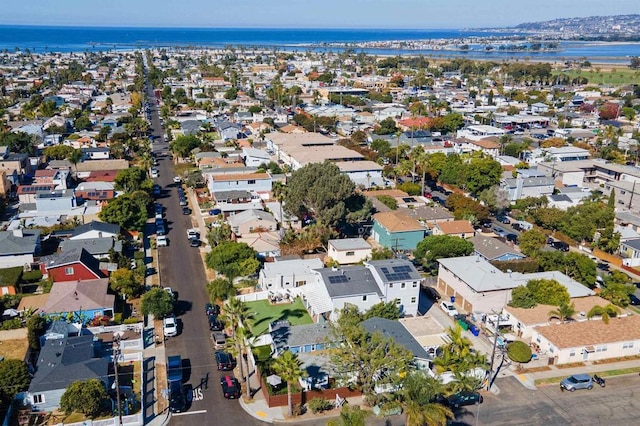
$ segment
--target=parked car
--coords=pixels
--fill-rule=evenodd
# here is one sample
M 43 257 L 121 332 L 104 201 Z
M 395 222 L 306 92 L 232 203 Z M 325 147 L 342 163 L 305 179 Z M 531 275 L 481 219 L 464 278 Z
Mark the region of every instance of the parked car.
M 518 244 L 518 238 L 516 234 L 507 234 L 506 236 L 506 240 L 511 242 L 515 244 Z
M 568 252 L 569 250 L 569 245 L 566 243 L 562 241 L 553 241 L 555 242 L 551 243 L 551 246 L 557 250 L 560 251 Z
M 215 304 L 207 303 L 205 305 L 205 312 L 207 316 L 212 315 L 219 315 L 220 313 L 220 306 Z
M 511 223 L 509 219 L 505 216 L 498 216 L 497 219 L 500 223 L 506 224 L 510 224 Z
M 191 238 L 190 240 L 189 238 L 190 246 L 193 247 L 200 247 L 201 243 L 201 241 L 199 239 L 195 238 Z
M 187 200 L 185 198 L 181 198 L 179 202 L 179 205 L 183 207 L 188 205 Z
M 194 228 L 189 228 L 191 229 L 187 229 L 186 234 L 188 239 L 192 239 L 194 238 L 198 239 L 200 236 L 198 229 Z
M 164 290 L 171 296 L 173 300 L 175 300 L 177 299 L 176 294 L 172 289 L 171 287 L 164 287 Z
M 175 317 L 171 316 L 163 319 L 163 331 L 164 337 L 172 337 L 177 336 L 178 332 L 177 323 Z
M 218 371 L 230 371 L 235 367 L 235 363 L 233 357 L 229 353 L 221 351 L 216 351 L 215 354 L 216 363 Z
M 183 412 L 186 408 L 186 400 L 182 384 L 180 381 L 170 382 L 169 393 L 169 409 L 171 413 L 178 413 Z
M 478 392 L 466 391 L 462 391 L 449 396 L 447 399 L 449 406 L 453 408 L 457 408 L 463 406 L 473 405 L 477 405 L 483 402 L 483 397 Z
M 573 392 L 578 389 L 586 389 L 591 390 L 593 387 L 593 380 L 591 376 L 587 374 L 577 374 L 568 377 L 562 380 L 560 384 L 561 391 L 567 390 Z
M 174 176 L 173 178 L 173 182 L 179 184 L 183 181 L 182 180 L 179 176 Z
M 454 316 L 459 314 L 459 313 L 453 304 L 447 301 L 442 301 L 440 304 L 441 309 L 449 315 L 449 316 L 454 317 Z
M 224 332 L 220 331 L 215 331 L 211 333 L 211 339 L 213 343 L 215 349 L 224 349 L 226 345 L 226 336 Z
M 220 331 L 224 329 L 224 324 L 220 320 L 216 314 L 210 314 L 212 315 L 208 315 L 209 328 L 213 331 Z
M 220 381 L 222 390 L 224 398 L 229 399 L 236 399 L 240 397 L 240 386 L 238 380 L 234 377 L 228 375 L 224 375 Z
M 191 209 L 187 207 L 183 207 L 182 211 L 183 215 L 189 215 L 193 212 L 192 211 Z
M 166 236 L 164 235 L 158 235 L 156 239 L 156 246 L 159 247 L 167 247 L 168 245 L 168 240 Z
M 441 297 L 439 293 L 434 287 L 426 286 L 424 289 L 427 296 L 428 297 L 432 300 L 437 301 L 441 299 Z
M 221 212 L 221 210 L 219 209 L 213 209 L 209 211 L 209 215 L 214 216 L 216 216 L 220 214 Z

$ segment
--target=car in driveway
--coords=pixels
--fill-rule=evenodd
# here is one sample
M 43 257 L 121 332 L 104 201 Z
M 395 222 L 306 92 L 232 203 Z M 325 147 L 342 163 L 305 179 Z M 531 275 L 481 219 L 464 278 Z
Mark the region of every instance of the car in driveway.
M 518 236 L 515 234 L 510 233 L 512 234 L 506 234 L 506 240 L 515 244 L 518 244 Z
M 454 316 L 459 314 L 459 313 L 453 304 L 447 301 L 442 301 L 439 306 L 446 313 L 451 317 L 455 317 Z
M 591 390 L 593 387 L 593 380 L 591 376 L 587 374 L 576 374 L 563 379 L 560 383 L 560 387 L 562 391 L 567 390 L 571 392 L 580 389 L 586 389 Z
M 463 391 L 454 394 L 447 397 L 447 402 L 449 406 L 453 408 L 457 408 L 463 406 L 473 405 L 477 405 L 483 402 L 483 397 L 478 392 L 468 391 Z
M 173 337 L 177 336 L 178 332 L 177 322 L 175 318 L 176 317 L 171 316 L 163 319 L 163 331 L 164 337 Z
M 186 399 L 183 387 L 181 382 L 176 381 L 170 383 L 169 392 L 169 411 L 172 413 L 180 413 L 186 410 Z
M 229 399 L 236 399 L 240 397 L 240 384 L 236 378 L 228 375 L 224 375 L 220 380 L 222 390 L 224 398 Z
M 229 353 L 221 351 L 215 351 L 215 358 L 218 371 L 231 371 L 235 367 L 235 363 L 233 357 Z
M 505 216 L 499 216 L 496 218 L 500 223 L 505 224 L 509 224 L 511 223 L 510 219 Z

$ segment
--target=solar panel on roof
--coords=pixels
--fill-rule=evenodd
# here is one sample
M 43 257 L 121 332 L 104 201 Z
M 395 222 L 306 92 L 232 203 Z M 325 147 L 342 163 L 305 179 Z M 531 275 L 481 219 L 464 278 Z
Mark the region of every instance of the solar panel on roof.
M 348 282 L 348 280 L 346 276 L 342 275 L 336 275 L 334 276 L 329 276 L 329 281 L 331 284 L 344 283 Z
M 403 265 L 401 266 L 396 266 L 392 267 L 393 271 L 397 273 L 410 272 L 411 272 L 411 267 L 407 265 Z

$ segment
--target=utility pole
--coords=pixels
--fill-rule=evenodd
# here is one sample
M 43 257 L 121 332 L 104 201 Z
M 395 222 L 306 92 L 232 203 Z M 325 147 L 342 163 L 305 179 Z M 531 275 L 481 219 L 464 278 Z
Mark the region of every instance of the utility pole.
M 494 339 L 491 358 L 490 367 L 490 375 L 493 376 L 493 371 L 495 358 L 495 354 L 497 346 L 497 342 L 499 331 L 500 317 L 500 313 L 498 313 L 495 328 Z M 487 390 L 489 390 L 492 382 L 492 381 L 490 376 L 487 386 Z
M 630 197 L 629 203 L 628 207 L 630 211 L 632 207 L 632 201 L 634 196 L 635 190 L 636 182 L 634 179 L 632 189 Z
M 118 359 L 121 353 L 120 348 L 120 334 L 116 333 L 115 339 L 113 343 L 113 358 L 115 379 L 116 395 L 117 399 L 118 415 L 119 422 L 118 425 L 121 426 L 123 425 L 122 412 L 121 400 L 119 384 L 118 367 Z

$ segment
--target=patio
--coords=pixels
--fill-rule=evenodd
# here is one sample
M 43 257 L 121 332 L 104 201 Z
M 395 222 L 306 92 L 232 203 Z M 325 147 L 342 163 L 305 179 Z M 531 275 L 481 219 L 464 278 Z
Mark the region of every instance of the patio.
M 253 332 L 255 336 L 259 336 L 267 332 L 269 328 L 269 324 L 275 321 L 283 320 L 287 320 L 292 326 L 297 325 L 311 324 L 313 321 L 300 298 L 296 298 L 292 303 L 286 304 L 279 304 L 273 305 L 267 300 L 262 300 L 251 302 L 247 302 L 247 305 L 254 314 Z

